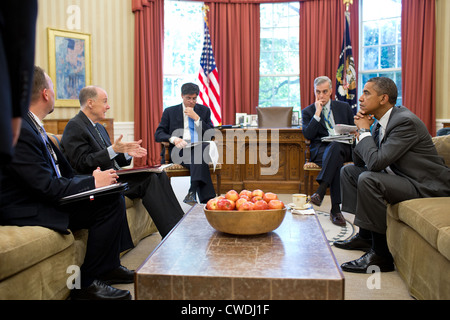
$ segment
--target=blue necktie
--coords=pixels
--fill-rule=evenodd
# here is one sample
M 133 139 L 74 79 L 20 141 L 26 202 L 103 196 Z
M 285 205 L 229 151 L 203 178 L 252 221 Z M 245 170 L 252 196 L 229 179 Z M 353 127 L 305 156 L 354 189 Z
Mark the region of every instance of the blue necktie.
M 380 128 L 381 126 L 379 122 L 377 122 L 375 126 L 375 128 L 373 134 L 373 138 L 375 142 L 378 147 L 380 146 L 380 142 L 379 138 Z
M 195 124 L 193 119 L 189 117 L 189 126 L 191 137 L 191 143 L 199 142 L 198 141 L 198 135 L 195 129 Z
M 57 166 L 57 162 L 58 163 L 56 155 L 48 139 L 48 137 L 44 128 L 40 126 L 39 125 L 39 130 L 42 138 L 45 144 L 46 144 L 47 150 L 50 156 L 51 161 L 58 178 L 60 178 L 61 177 L 59 169 Z

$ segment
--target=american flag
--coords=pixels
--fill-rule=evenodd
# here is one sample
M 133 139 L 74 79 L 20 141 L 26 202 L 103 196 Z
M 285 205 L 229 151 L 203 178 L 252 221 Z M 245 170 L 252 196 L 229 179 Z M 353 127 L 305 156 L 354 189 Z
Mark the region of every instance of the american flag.
M 220 98 L 220 91 L 218 70 L 216 66 L 209 33 L 209 29 L 205 21 L 204 23 L 204 41 L 203 48 L 200 60 L 200 69 L 198 78 L 201 84 L 199 97 L 203 104 L 211 109 L 212 115 L 211 119 L 215 127 L 216 126 L 221 125 L 222 121 L 221 115 Z
M 355 115 L 357 112 L 357 87 L 356 70 L 352 52 L 352 48 L 350 38 L 350 31 L 349 27 L 350 21 L 350 11 L 345 11 L 345 19 L 344 32 L 341 52 L 339 58 L 339 64 L 336 76 L 336 95 L 335 93 L 336 100 L 348 102 L 352 109 Z

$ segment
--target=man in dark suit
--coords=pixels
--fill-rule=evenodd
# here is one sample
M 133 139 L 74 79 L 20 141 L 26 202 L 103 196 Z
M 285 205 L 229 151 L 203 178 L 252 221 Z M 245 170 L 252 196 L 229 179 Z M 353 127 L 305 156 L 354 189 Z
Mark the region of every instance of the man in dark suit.
M 69 121 L 65 128 L 61 142 L 62 149 L 74 169 L 80 174 L 88 174 L 97 168 L 119 170 L 123 166 L 130 165 L 132 157 L 141 157 L 147 155 L 147 150 L 140 146 L 142 141 L 122 142 L 122 134 L 112 145 L 105 127 L 98 123 L 105 118 L 105 114 L 110 108 L 106 91 L 99 87 L 90 86 L 82 89 L 79 95 L 81 110 L 76 116 Z M 166 173 L 140 172 L 142 173 L 132 173 L 120 176 L 120 181 L 129 183 L 129 189 L 124 194 L 130 198 L 142 198 L 144 207 L 147 209 L 163 239 L 184 215 L 183 211 L 173 191 Z
M 311 197 L 311 202 L 315 205 L 320 206 L 326 193 L 327 188 L 330 187 L 331 208 L 330 217 L 332 223 L 344 227 L 346 223 L 340 209 L 341 198 L 340 185 L 340 170 L 345 162 L 351 161 L 351 145 L 337 142 L 322 142 L 321 138 L 335 134 L 334 128 L 336 124 L 341 124 L 354 125 L 353 114 L 350 106 L 347 102 L 331 101 L 332 86 L 331 81 L 327 76 L 322 76 L 315 79 L 314 83 L 314 87 L 316 99 L 315 103 L 302 110 L 303 135 L 307 139 L 311 141 L 310 149 L 311 155 L 311 161 L 322 167 L 317 179 L 319 186 L 317 190 Z
M 51 79 L 40 67 L 35 67 L 33 87 L 29 112 L 22 123 L 21 131 L 13 160 L 7 167 L 2 178 L 1 191 L 3 195 L 0 206 L 0 225 L 41 226 L 66 234 L 70 233 L 68 229 L 75 230 L 83 228 L 89 229 L 86 254 L 81 269 L 81 289 L 73 289 L 72 299 L 131 299 L 130 291 L 116 289 L 107 284 L 133 282 L 133 272 L 121 266 L 119 256 L 120 252 L 133 246 L 126 218 L 126 213 L 123 195 L 119 193 L 97 197 L 94 201 L 81 200 L 68 205 L 59 205 L 59 200 L 66 196 L 116 183 L 117 176 L 112 170 L 102 171 L 96 170 L 89 176 L 74 176 L 72 168 L 59 150 L 48 138 L 42 126 L 42 120 L 53 111 L 55 96 Z
M 377 265 L 381 272 L 394 270 L 393 259 L 389 251 L 386 238 L 386 216 L 387 204 L 393 204 L 409 199 L 425 197 L 441 197 L 450 195 L 450 169 L 446 167 L 443 159 L 438 155 L 429 133 L 423 122 L 407 108 L 395 106 L 397 98 L 397 87 L 391 79 L 383 77 L 368 79 L 360 99 L 360 110 L 354 118 L 359 131 L 357 142 L 353 152 L 354 165 L 343 167 L 341 175 L 342 198 L 343 210 L 355 214 L 354 222 L 359 228 L 359 233 L 349 240 L 335 242 L 335 246 L 343 249 L 367 251 L 362 257 L 356 260 L 344 263 L 342 267 L 343 271 L 366 273 L 369 266 Z M 378 120 L 371 133 L 370 128 L 375 119 Z
M 185 203 L 193 204 L 197 202 L 196 197 L 197 193 L 201 203 L 205 203 L 216 195 L 212 182 L 207 159 L 202 156 L 208 154 L 209 143 L 205 142 L 192 148 L 186 148 L 187 144 L 191 142 L 206 141 L 206 131 L 213 128 L 211 120 L 211 112 L 209 108 L 203 105 L 196 103 L 199 92 L 199 87 L 195 84 L 191 83 L 187 83 L 182 86 L 181 90 L 182 104 L 170 107 L 165 109 L 162 116 L 161 121 L 155 133 L 155 140 L 158 142 L 170 142 L 169 151 L 173 162 L 181 164 L 190 170 L 191 183 L 189 191 L 184 200 Z M 164 162 L 164 148 L 161 154 Z

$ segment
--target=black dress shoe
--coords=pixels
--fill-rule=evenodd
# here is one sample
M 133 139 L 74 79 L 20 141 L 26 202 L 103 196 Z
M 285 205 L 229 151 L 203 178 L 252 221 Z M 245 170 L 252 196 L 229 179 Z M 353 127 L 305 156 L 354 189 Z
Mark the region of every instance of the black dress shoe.
M 80 289 L 73 289 L 71 292 L 71 300 L 131 300 L 131 293 L 127 290 L 123 290 L 112 287 L 99 280 L 94 280 L 94 282 L 88 287 Z
M 343 271 L 351 272 L 356 273 L 367 273 L 367 271 L 370 266 L 375 266 L 379 268 L 373 270 L 377 271 L 386 272 L 394 271 L 395 268 L 392 257 L 388 257 L 377 255 L 374 250 L 371 250 L 358 259 L 342 264 L 341 267 Z
M 197 204 L 196 195 L 194 192 L 189 192 L 184 199 L 183 202 L 190 205 L 194 205 Z
M 359 236 L 359 232 L 357 234 L 349 239 L 341 241 L 335 241 L 333 244 L 335 247 L 347 250 L 361 250 L 367 252 L 371 249 L 372 245 L 372 241 L 364 239 Z
M 322 202 L 323 202 L 323 198 L 317 193 L 314 193 L 310 198 L 310 202 L 317 206 L 321 206 Z
M 338 226 L 342 226 L 340 227 L 346 226 L 346 221 L 344 217 L 341 212 L 337 212 L 335 213 L 330 213 L 330 219 L 332 223 Z
M 108 285 L 116 284 L 120 284 L 133 283 L 134 281 L 134 271 L 128 269 L 121 265 L 119 267 L 99 277 L 99 281 L 100 280 Z

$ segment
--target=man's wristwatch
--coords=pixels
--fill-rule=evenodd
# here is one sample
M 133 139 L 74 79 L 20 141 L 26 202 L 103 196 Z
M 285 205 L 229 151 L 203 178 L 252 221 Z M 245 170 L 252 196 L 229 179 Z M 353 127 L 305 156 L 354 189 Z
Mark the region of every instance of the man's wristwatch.
M 358 129 L 358 133 L 360 134 L 368 132 L 370 133 L 370 129 L 363 128 L 359 128 L 361 129 Z

